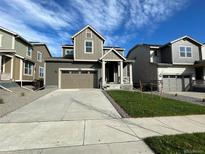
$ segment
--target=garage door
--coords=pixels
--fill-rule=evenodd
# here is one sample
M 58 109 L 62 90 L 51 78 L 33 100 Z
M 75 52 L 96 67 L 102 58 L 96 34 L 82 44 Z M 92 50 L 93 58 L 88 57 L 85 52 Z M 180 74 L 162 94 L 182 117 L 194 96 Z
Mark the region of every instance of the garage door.
M 190 81 L 190 76 L 186 76 L 174 75 L 164 75 L 163 78 L 163 90 L 166 91 L 183 91 L 188 89 L 190 85 L 191 79 Z
M 74 71 L 62 70 L 60 75 L 61 81 L 59 84 L 61 84 L 60 87 L 60 88 L 64 89 L 81 88 L 97 88 L 97 71 Z

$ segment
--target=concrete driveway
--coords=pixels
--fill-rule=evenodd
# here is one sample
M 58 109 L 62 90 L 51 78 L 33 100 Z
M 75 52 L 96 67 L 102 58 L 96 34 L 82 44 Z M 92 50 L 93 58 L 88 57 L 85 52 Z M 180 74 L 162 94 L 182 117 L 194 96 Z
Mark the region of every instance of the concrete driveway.
M 85 89 L 83 90 L 57 90 L 50 93 L 27 105 L 9 114 L 0 119 L 0 122 L 37 122 L 60 121 L 71 120 L 106 119 L 120 118 L 121 117 L 109 101 L 99 89 Z
M 198 99 L 202 99 L 200 100 L 205 99 L 205 93 L 203 92 L 168 92 L 168 94 L 176 94 L 177 93 L 179 95 L 183 96 L 190 97 Z
M 57 153 L 96 154 L 122 154 L 127 153 L 131 154 L 142 153 L 153 153 L 144 142 L 139 139 L 136 135 L 121 118 L 118 113 L 109 101 L 104 95 L 101 90 L 93 89 L 86 89 L 84 90 L 56 90 L 21 108 L 5 116 L 0 119 L 0 154 L 11 153 L 17 154 L 24 153 Z

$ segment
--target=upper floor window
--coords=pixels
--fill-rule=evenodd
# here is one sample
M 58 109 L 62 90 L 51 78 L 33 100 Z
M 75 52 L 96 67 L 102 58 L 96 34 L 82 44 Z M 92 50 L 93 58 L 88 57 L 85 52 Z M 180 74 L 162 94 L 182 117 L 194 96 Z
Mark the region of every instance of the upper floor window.
M 39 67 L 39 77 L 42 77 L 40 78 L 44 77 L 44 67 Z
M 31 62 L 25 61 L 24 64 L 24 75 L 28 75 L 32 76 L 33 72 L 33 64 Z
M 158 56 L 158 51 L 154 51 L 154 56 Z
M 89 40 L 85 41 L 85 44 L 84 49 L 85 53 L 93 53 L 93 41 Z
M 29 46 L 28 48 L 27 55 L 28 57 L 32 57 L 32 47 Z
M 0 35 L 0 47 L 2 47 L 2 39 L 3 35 L 1 33 Z
M 92 31 L 87 29 L 86 32 L 86 38 L 92 38 Z
M 73 49 L 66 49 L 65 52 L 65 56 L 68 55 L 73 55 Z
M 191 47 L 186 47 L 182 46 L 184 47 L 180 47 L 180 57 L 192 57 L 192 51 Z
M 37 61 L 42 62 L 43 56 L 42 58 L 42 53 L 39 51 L 37 51 Z

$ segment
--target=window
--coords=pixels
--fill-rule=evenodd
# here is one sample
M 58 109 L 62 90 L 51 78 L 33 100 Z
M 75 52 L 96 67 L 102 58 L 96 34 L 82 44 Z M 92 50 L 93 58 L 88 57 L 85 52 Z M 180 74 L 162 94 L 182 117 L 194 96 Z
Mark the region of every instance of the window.
M 33 73 L 32 74 L 33 70 L 33 64 L 31 62 L 25 61 L 24 64 L 24 75 L 32 75 Z
M 0 35 L 0 47 L 2 47 L 2 39 L 3 35 L 1 33 Z
M 185 57 L 185 47 L 180 47 L 180 57 Z
M 44 77 L 44 67 L 39 67 L 39 77 Z
M 192 52 L 191 47 L 180 47 L 180 57 L 192 57 Z
M 73 55 L 73 49 L 66 49 L 65 52 L 65 56 L 68 55 Z
M 158 52 L 156 51 L 154 51 L 154 56 L 158 56 Z
M 86 32 L 86 38 L 92 38 L 92 31 L 87 29 Z
M 42 62 L 42 53 L 39 51 L 37 51 L 37 61 Z
M 92 53 L 93 51 L 93 42 L 91 41 L 85 41 L 85 53 Z
M 187 58 L 188 57 L 192 57 L 191 48 L 192 47 L 186 47 Z
M 32 57 L 32 47 L 28 47 L 27 55 L 28 57 Z

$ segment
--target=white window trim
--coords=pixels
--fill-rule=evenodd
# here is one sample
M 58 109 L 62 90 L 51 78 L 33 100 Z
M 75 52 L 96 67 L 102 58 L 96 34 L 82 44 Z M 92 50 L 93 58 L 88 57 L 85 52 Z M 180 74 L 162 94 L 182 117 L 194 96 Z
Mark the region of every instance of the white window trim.
M 39 77 L 42 78 L 44 77 L 44 67 L 39 66 Z M 43 76 L 40 75 L 40 69 L 43 69 Z
M 193 56 L 192 47 L 190 46 L 179 46 L 179 57 L 182 58 L 193 58 Z M 180 51 L 181 53 L 180 48 L 183 47 L 185 48 L 185 56 L 183 57 L 180 55 Z M 186 48 L 189 47 L 191 48 L 191 57 L 187 57 L 187 53 Z
M 31 54 L 30 55 L 28 55 L 28 52 L 29 52 L 29 47 L 28 47 L 28 50 L 26 54 L 28 57 L 32 58 L 32 52 L 34 52 L 31 50 Z M 31 49 L 33 49 L 31 48 Z
M 43 56 L 42 52 L 38 51 L 37 52 L 37 60 L 38 62 L 42 62 L 43 60 Z M 41 56 L 41 60 L 38 59 L 38 54 L 42 55 Z
M 2 40 L 3 36 L 4 35 L 0 34 L 0 47 L 2 47 Z
M 94 44 L 93 40 L 85 40 L 84 43 L 84 53 L 87 54 L 93 54 L 94 52 Z M 86 42 L 92 42 L 92 52 L 86 52 Z
M 25 74 L 25 61 L 24 63 L 24 67 L 23 74 L 26 76 L 33 76 L 33 73 L 34 65 L 32 65 L 31 70 L 31 74 Z
M 86 29 L 86 38 L 88 38 L 87 35 L 87 33 L 90 33 L 91 35 L 90 39 L 91 37 L 92 39 L 92 31 L 90 30 L 89 32 L 88 29 Z

